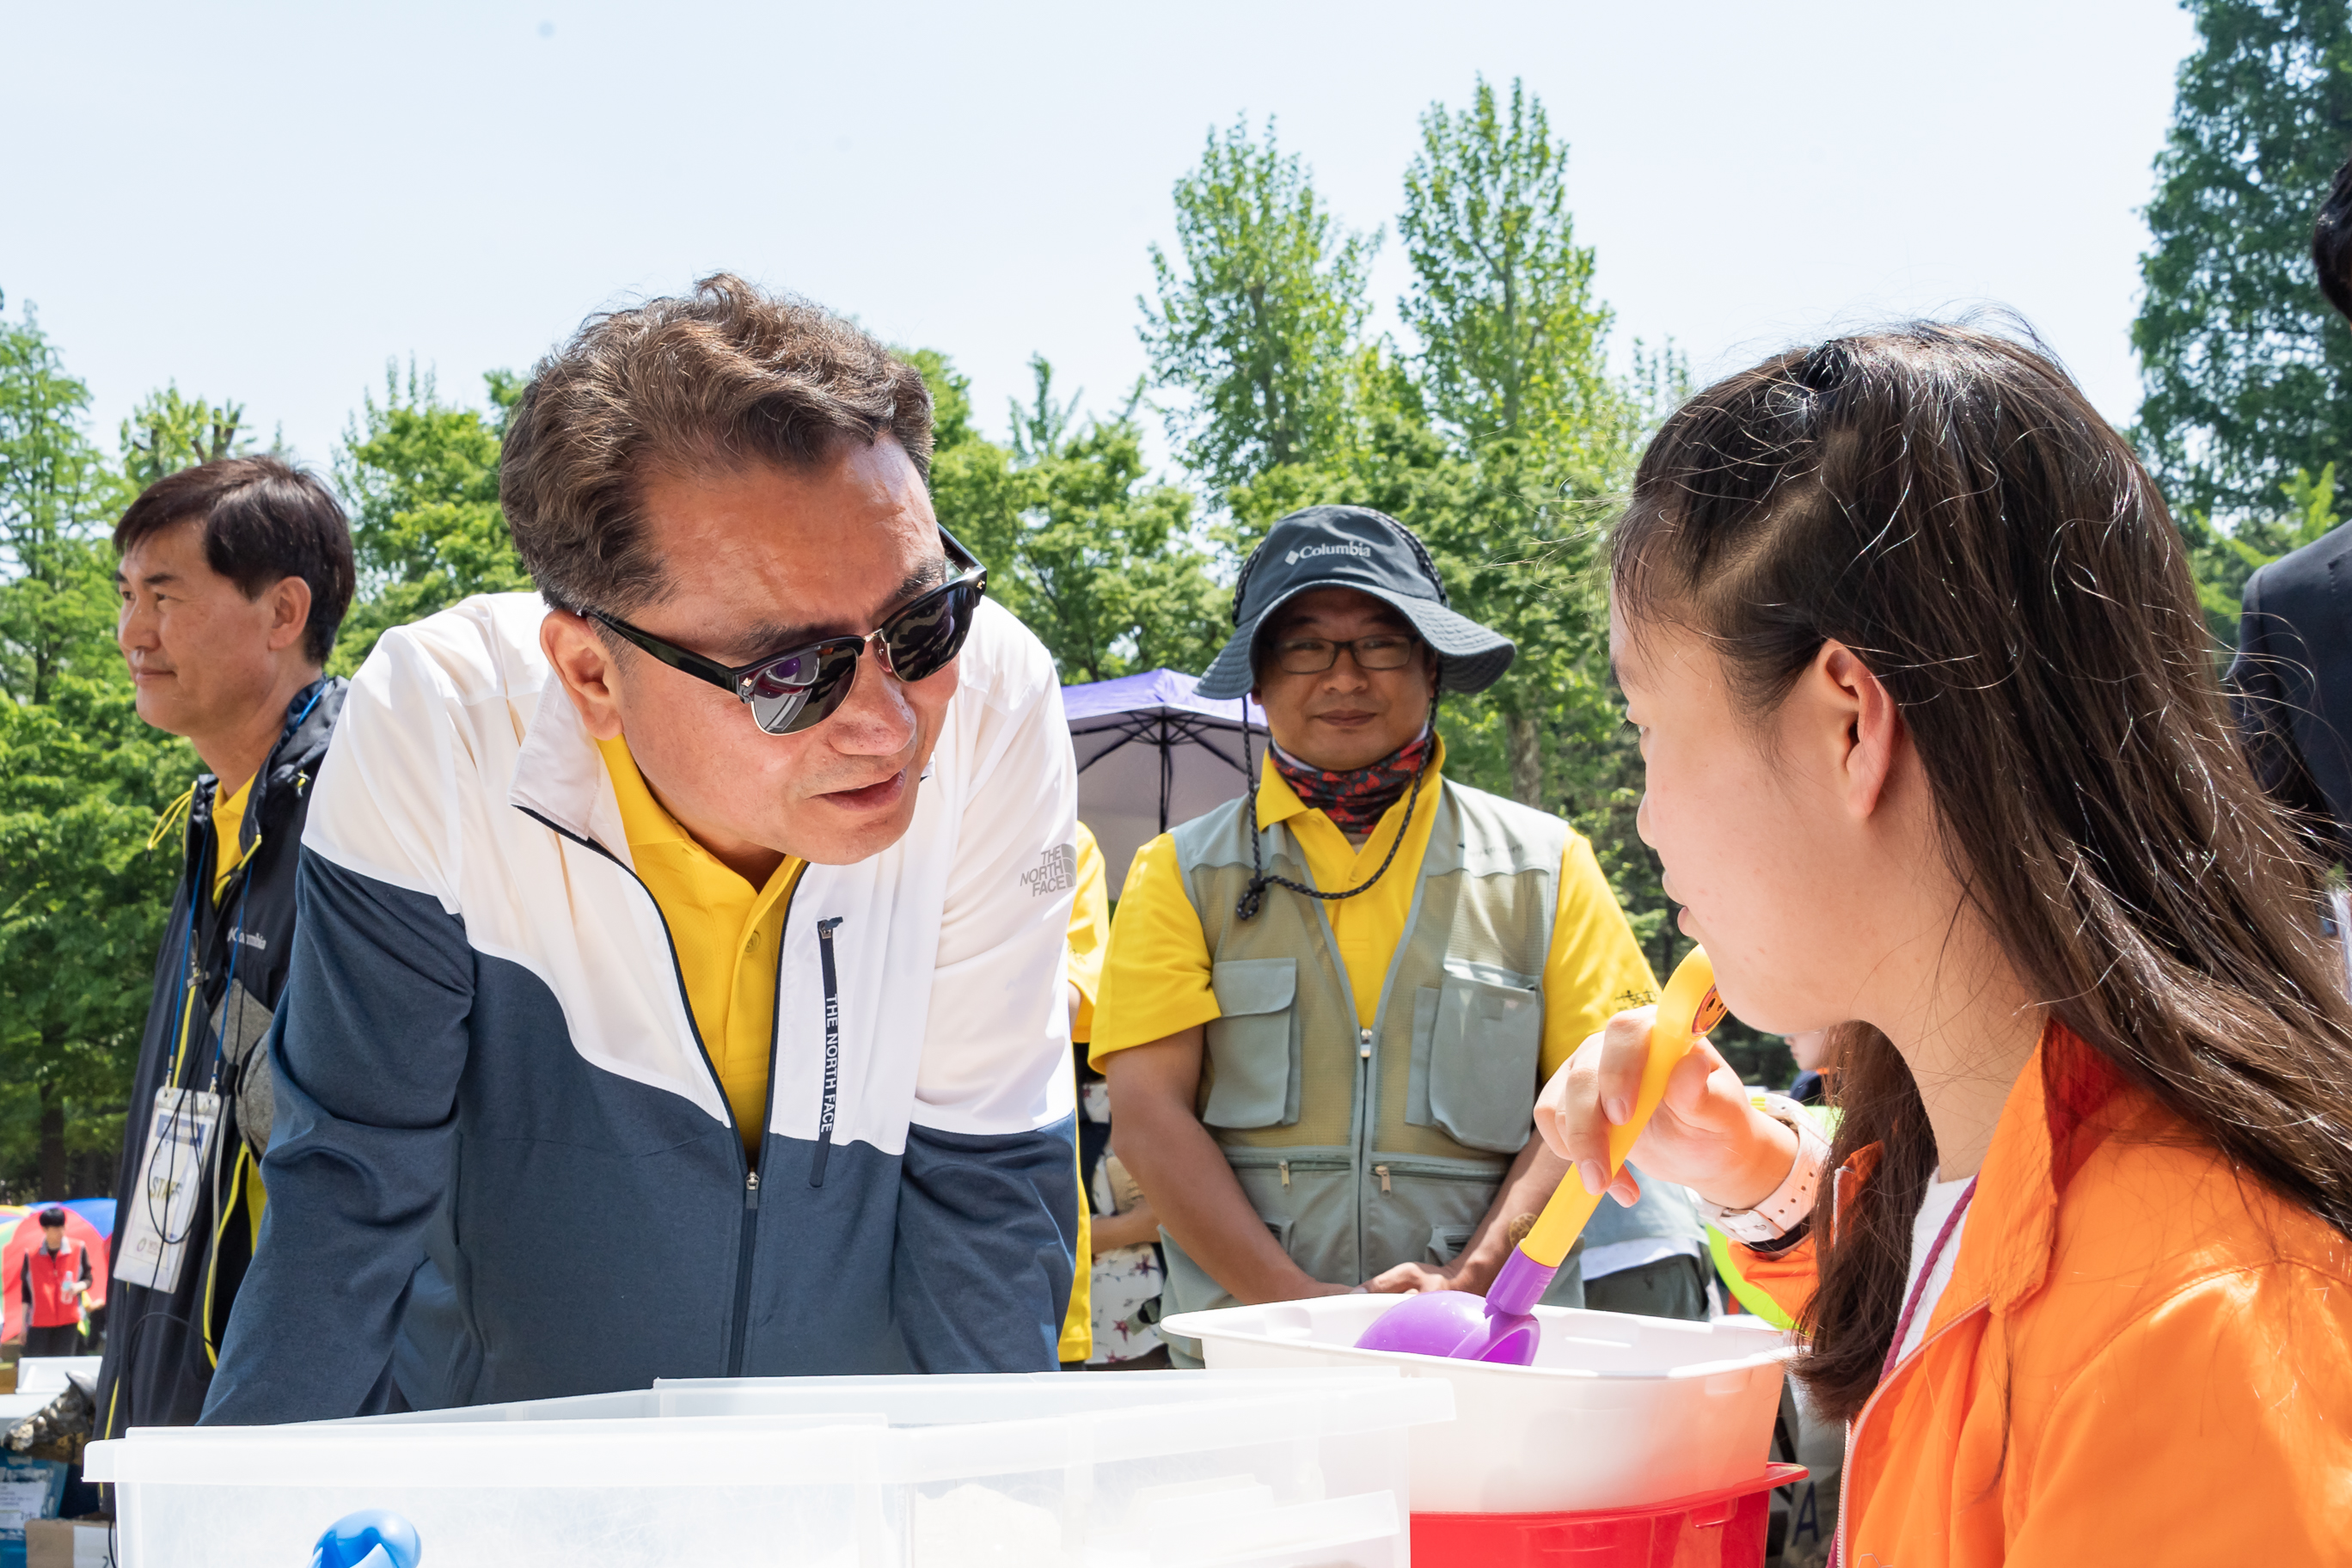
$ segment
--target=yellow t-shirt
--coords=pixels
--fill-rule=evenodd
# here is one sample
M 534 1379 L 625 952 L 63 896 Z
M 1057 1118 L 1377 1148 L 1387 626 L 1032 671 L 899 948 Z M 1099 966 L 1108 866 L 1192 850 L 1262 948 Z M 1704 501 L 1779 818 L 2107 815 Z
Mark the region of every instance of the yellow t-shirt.
M 806 863 L 788 856 L 758 889 L 697 843 L 651 793 L 623 738 L 598 742 L 614 787 L 635 871 L 652 893 L 667 922 L 694 1021 L 729 1100 L 750 1157 L 759 1158 L 772 1056 L 777 964 L 789 896 Z
M 1172 838 L 1161 834 L 1140 850 L 1128 874 L 1107 952 L 1088 1056 L 1095 1067 L 1118 1050 L 1154 1042 L 1218 1017 L 1207 940 L 1182 884 Z M 1543 978 L 1544 1016 L 1540 1073 L 1548 1077 L 1614 1013 L 1655 1000 L 1655 981 L 1587 840 L 1571 831 L 1563 853 L 1554 927 Z M 1441 741 L 1398 859 L 1370 890 L 1324 905 L 1363 1027 L 1373 1024 L 1385 978 L 1405 926 L 1434 817 L 1431 798 L 1445 757 Z M 1378 868 L 1406 816 L 1403 797 L 1387 811 L 1359 849 L 1323 812 L 1305 805 L 1267 759 L 1257 795 L 1259 825 L 1288 824 L 1320 889 L 1356 887 Z
M 1076 888 L 1068 930 L 1069 956 L 1067 978 L 1082 997 L 1071 1028 L 1074 1040 L 1082 1043 L 1090 1039 L 1110 924 L 1106 864 L 1097 839 L 1082 821 L 1076 827 Z
M 215 868 L 211 896 L 218 902 L 230 878 L 246 858 L 239 845 L 242 821 L 249 801 L 253 782 L 256 775 L 248 777 L 236 790 L 224 797 L 216 794 L 211 813 L 215 840 Z
M 1088 1039 L 1109 925 L 1106 866 L 1097 839 L 1082 821 L 1076 825 L 1076 889 L 1068 927 L 1067 980 L 1080 994 L 1081 1000 L 1073 1023 L 1073 1039 L 1080 1043 Z M 1090 1207 L 1079 1167 L 1078 1226 L 1072 1291 L 1059 1341 L 1058 1356 L 1064 1362 L 1086 1362 L 1092 1354 L 1090 1284 L 1091 1266 Z

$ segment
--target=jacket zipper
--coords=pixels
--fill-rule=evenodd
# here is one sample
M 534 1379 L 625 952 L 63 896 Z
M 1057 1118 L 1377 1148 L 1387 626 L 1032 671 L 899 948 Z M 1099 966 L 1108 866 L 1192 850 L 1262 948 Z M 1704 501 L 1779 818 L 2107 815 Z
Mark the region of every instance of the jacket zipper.
M 716 1088 L 744 1179 L 744 1200 L 739 1243 L 735 1300 L 726 1375 L 740 1376 L 745 1349 L 761 1183 L 758 1170 L 743 1149 L 740 1126 L 694 1014 L 669 923 L 657 900 L 634 869 L 601 844 L 564 827 L 525 805 L 515 808 L 564 838 L 605 858 L 631 878 L 654 905 L 672 959 L 674 982 L 693 1038 L 711 1084 Z M 772 1119 L 774 1091 L 773 1043 L 761 1136 L 764 1146 L 765 1129 Z M 779 944 L 779 983 L 782 952 L 782 930 L 788 926 L 791 904 L 797 892 L 797 882 L 787 899 Z
M 1908 1370 L 1918 1363 L 1929 1347 L 1982 1312 L 1990 1311 L 1989 1297 L 1964 1310 L 1934 1335 L 1927 1339 L 1891 1371 L 1848 1425 L 1840 1482 L 1839 1516 L 1833 1550 L 1827 1568 L 1845 1568 L 1849 1562 L 1848 1537 L 1852 1496 L 1847 1489 L 1847 1479 L 1854 1474 L 1853 1460 L 1864 1426 L 1884 1394 Z

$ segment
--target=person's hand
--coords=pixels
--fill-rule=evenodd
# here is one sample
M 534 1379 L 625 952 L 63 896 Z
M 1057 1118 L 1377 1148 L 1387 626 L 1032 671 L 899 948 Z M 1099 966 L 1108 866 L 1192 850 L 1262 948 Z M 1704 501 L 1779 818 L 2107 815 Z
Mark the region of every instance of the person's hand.
M 1430 1268 L 1418 1263 L 1407 1262 L 1396 1265 L 1365 1282 L 1363 1288 L 1367 1292 L 1409 1294 L 1461 1289 L 1453 1274 L 1444 1269 Z
M 1741 1079 L 1710 1043 L 1702 1037 L 1670 1074 L 1662 1100 L 1629 1155 L 1649 1175 L 1693 1188 L 1710 1202 L 1733 1209 L 1748 1207 L 1770 1195 L 1795 1162 L 1796 1142 L 1793 1131 L 1753 1107 Z M 1601 1191 L 1609 1167 L 1608 1130 L 1630 1120 L 1647 1058 L 1655 1008 L 1646 1007 L 1615 1015 L 1600 1033 L 1589 1037 L 1543 1088 L 1534 1113 L 1537 1129 L 1555 1153 L 1569 1161 L 1588 1192 Z M 1637 1202 L 1640 1188 L 1630 1173 L 1621 1171 L 1606 1188 L 1622 1205 Z

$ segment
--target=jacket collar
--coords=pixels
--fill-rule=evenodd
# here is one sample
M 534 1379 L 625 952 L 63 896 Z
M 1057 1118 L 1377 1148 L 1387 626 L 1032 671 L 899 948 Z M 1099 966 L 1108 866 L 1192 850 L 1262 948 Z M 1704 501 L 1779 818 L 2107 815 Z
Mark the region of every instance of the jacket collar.
M 239 828 L 239 850 L 249 850 L 259 837 L 272 796 L 291 787 L 298 795 L 309 787 L 327 751 L 350 684 L 343 678 L 323 676 L 299 690 L 288 704 L 280 734 L 254 780 Z M 206 821 L 218 798 L 219 779 L 207 773 L 199 779 L 197 793 Z M 193 832 L 188 837 L 192 853 L 200 848 L 200 837 Z
M 2056 1239 L 2059 1195 L 2084 1161 L 2140 1103 L 2105 1058 L 2053 1019 L 2011 1088 L 1979 1172 L 1951 1279 L 1928 1319 L 1927 1336 L 1981 1302 L 2004 1314 L 2037 1292 L 2047 1279 Z M 1838 1173 L 1834 1192 L 1869 1182 L 1879 1162 L 1879 1144 L 1857 1150 Z
M 584 727 L 558 675 L 550 668 L 520 746 L 509 794 L 509 804 L 570 837 L 596 847 L 625 865 L 634 866 L 615 792 L 601 752 Z

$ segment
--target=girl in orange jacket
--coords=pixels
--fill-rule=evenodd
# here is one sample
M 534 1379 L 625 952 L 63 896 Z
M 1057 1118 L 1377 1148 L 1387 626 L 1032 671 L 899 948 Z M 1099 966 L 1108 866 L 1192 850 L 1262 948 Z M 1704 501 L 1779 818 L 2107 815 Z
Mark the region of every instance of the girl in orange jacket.
M 1975 331 L 1923 324 L 1788 353 L 1701 393 L 1652 442 L 1612 544 L 1612 654 L 1648 769 L 1640 819 L 1685 932 L 1707 947 L 1727 1005 L 1759 1029 L 1839 1028 L 1835 1142 L 1750 1104 L 1735 1073 L 1704 1043 L 1679 1068 L 1633 1157 L 1644 1173 L 1695 1187 L 1810 1342 L 1795 1368 L 1818 1408 L 1850 1424 L 1838 1552 L 1846 1568 L 2347 1562 L 2352 1551 L 2352 1015 L 2318 929 L 2316 867 L 2238 753 L 2180 539 L 2135 455 L 2056 366 L 2025 346 Z M 1544 1089 L 1538 1125 L 1596 1192 L 1606 1180 L 1606 1127 L 1633 1103 L 1649 1020 L 1627 1014 L 1585 1045 Z

